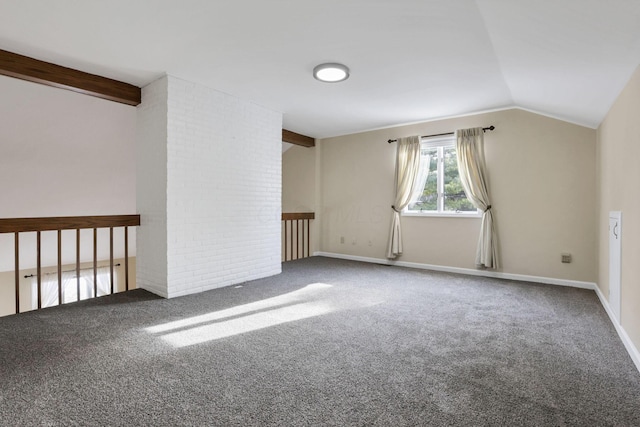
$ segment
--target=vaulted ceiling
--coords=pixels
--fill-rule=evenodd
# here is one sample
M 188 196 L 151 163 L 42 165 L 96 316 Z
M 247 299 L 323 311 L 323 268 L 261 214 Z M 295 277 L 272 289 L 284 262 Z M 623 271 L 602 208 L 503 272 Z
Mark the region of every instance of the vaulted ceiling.
M 283 113 L 285 128 L 315 137 L 327 137 L 394 125 L 510 107 L 519 107 L 596 128 L 640 62 L 640 0 L 245 0 L 0 0 L 0 48 L 49 62 L 142 86 L 166 73 L 246 99 Z M 312 78 L 312 68 L 322 62 L 342 62 L 352 69 L 349 81 L 327 85 Z

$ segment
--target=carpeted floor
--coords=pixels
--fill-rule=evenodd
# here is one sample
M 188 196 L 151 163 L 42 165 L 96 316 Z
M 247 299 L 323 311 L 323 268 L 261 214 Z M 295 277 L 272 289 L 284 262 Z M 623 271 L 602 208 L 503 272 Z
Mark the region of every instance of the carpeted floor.
M 283 264 L 282 275 L 167 301 L 140 290 L 0 319 L 0 425 L 5 426 L 183 426 L 321 426 L 640 426 L 640 377 L 593 291 L 381 266 L 316 257 Z

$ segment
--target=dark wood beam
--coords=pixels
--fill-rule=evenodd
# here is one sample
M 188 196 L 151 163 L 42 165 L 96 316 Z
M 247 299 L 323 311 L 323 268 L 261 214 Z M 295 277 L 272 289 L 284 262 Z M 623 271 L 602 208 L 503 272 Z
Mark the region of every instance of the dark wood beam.
M 0 49 L 0 75 L 4 75 L 50 86 L 70 90 L 104 99 L 135 106 L 141 103 L 141 89 L 137 86 L 54 64 L 6 51 Z
M 284 129 L 282 131 L 282 141 L 285 142 L 306 147 L 315 147 L 315 139 L 304 135 L 300 134 Z

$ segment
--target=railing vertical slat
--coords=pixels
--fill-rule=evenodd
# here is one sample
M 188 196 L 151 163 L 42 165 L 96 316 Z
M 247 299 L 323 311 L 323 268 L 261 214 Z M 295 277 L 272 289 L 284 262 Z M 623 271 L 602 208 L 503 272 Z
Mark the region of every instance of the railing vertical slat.
M 125 249 L 124 247 L 125 255 L 124 253 L 125 259 L 125 288 L 128 292 L 129 288 L 129 279 L 128 274 L 129 276 L 128 259 L 128 228 L 126 225 L 124 228 L 124 241 Z
M 76 229 L 76 279 L 77 297 L 77 301 L 80 301 L 80 229 Z
M 94 297 L 97 297 L 97 263 L 97 228 L 94 228 L 93 231 L 93 275 L 94 293 Z
M 296 259 L 300 258 L 300 220 L 296 218 Z M 304 259 L 304 254 L 302 256 Z
M 293 244 L 294 240 L 293 225 L 293 221 L 289 221 L 290 225 L 290 229 L 291 237 L 290 235 L 291 243 L 291 260 L 293 260 Z
M 38 298 L 37 305 L 38 310 L 42 308 L 41 305 L 41 232 L 37 230 L 37 300 Z
M 62 230 L 57 230 L 57 274 L 58 302 L 59 306 L 63 304 L 62 288 L 62 247 L 61 243 L 62 237 Z
M 307 257 L 311 256 L 310 255 L 310 220 L 308 219 L 304 222 L 306 222 L 307 230 Z
M 308 221 L 306 220 L 302 220 L 302 258 L 304 258 L 304 224 Z
M 114 292 L 114 266 L 113 237 L 113 227 L 110 227 L 110 291 L 112 295 Z
M 287 261 L 287 237 L 288 239 L 287 232 L 287 222 L 285 219 L 284 224 L 284 261 Z
M 19 288 L 20 286 L 19 263 L 19 232 L 15 232 L 14 238 L 15 242 L 14 241 L 15 257 L 15 296 L 16 314 L 20 313 L 20 292 Z

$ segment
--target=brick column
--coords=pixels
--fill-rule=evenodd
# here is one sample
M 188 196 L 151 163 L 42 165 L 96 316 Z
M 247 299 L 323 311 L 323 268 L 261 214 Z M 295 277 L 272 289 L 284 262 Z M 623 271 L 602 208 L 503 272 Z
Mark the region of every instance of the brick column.
M 142 102 L 138 112 L 137 173 L 137 204 L 142 223 L 137 240 L 137 286 L 166 297 L 185 295 L 280 273 L 281 141 L 282 118 L 281 114 L 212 89 L 170 76 L 166 76 L 144 88 Z

